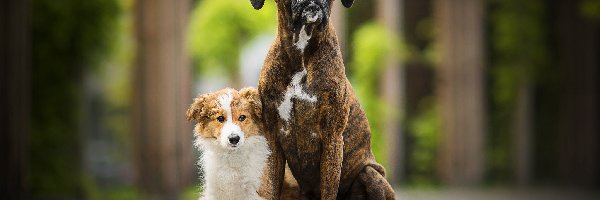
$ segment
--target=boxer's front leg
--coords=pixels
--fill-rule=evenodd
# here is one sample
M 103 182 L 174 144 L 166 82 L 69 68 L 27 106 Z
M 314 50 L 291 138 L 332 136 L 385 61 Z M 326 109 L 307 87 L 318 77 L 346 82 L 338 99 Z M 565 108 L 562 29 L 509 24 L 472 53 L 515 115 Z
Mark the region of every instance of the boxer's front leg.
M 322 118 L 320 130 L 322 146 L 322 151 L 320 167 L 320 194 L 322 200 L 332 200 L 336 198 L 338 191 L 341 174 L 343 158 L 343 150 L 344 144 L 343 137 L 343 133 L 347 124 L 349 113 L 349 106 L 346 100 L 345 90 L 338 90 L 333 93 L 326 94 L 324 99 L 326 103 L 320 107 L 320 112 L 326 115 Z
M 323 138 L 322 145 L 323 152 L 321 156 L 320 173 L 320 191 L 322 200 L 331 200 L 335 199 L 338 192 L 339 184 L 340 180 L 343 157 L 343 140 L 340 133 L 339 136 L 335 136 L 327 137 Z

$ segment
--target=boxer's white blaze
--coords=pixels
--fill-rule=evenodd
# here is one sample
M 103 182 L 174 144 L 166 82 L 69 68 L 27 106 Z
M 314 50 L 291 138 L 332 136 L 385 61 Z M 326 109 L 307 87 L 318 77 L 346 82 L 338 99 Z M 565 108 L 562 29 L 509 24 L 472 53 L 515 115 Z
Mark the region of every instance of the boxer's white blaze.
M 293 105 L 292 99 L 302 100 L 308 102 L 313 103 L 317 101 L 317 97 L 310 95 L 303 91 L 303 87 L 300 82 L 306 76 L 307 72 L 304 67 L 303 70 L 294 74 L 290 83 L 284 95 L 284 99 L 278 108 L 280 118 L 287 122 L 291 116 L 291 112 Z
M 300 32 L 298 36 L 299 37 L 297 42 L 294 43 L 294 44 L 298 50 L 299 49 L 303 54 L 304 52 L 304 50 L 308 44 L 309 40 L 311 39 L 311 35 L 308 35 L 306 31 L 306 27 L 307 26 L 303 25 Z

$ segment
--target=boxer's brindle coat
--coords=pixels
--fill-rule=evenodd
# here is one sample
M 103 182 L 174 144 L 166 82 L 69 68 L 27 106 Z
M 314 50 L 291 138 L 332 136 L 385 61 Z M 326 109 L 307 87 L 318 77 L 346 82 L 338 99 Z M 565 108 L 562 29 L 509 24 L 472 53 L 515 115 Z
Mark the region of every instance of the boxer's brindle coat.
M 328 19 L 333 0 L 276 0 L 278 9 L 278 34 L 269 52 L 262 70 L 258 87 L 263 105 L 263 116 L 265 120 L 267 139 L 272 150 L 270 177 L 274 188 L 260 188 L 273 193 L 275 197 L 279 196 L 286 160 L 304 195 L 307 199 L 394 199 L 394 193 L 389 183 L 385 180 L 383 167 L 376 162 L 370 148 L 370 131 L 368 121 L 359 103 L 345 74 L 345 70 L 336 35 Z M 265 0 L 250 0 L 255 9 L 260 9 Z M 343 6 L 350 7 L 354 0 L 342 0 Z

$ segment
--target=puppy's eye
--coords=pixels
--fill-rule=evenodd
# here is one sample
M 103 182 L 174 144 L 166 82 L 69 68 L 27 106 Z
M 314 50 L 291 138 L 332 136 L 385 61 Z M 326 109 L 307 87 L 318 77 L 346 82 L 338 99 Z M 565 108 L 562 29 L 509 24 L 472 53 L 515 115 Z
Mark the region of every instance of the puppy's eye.
M 246 116 L 244 115 L 240 115 L 238 120 L 240 121 L 244 121 L 246 118 Z
M 222 123 L 226 120 L 225 119 L 223 116 L 219 116 L 218 118 L 217 116 L 217 120 Z

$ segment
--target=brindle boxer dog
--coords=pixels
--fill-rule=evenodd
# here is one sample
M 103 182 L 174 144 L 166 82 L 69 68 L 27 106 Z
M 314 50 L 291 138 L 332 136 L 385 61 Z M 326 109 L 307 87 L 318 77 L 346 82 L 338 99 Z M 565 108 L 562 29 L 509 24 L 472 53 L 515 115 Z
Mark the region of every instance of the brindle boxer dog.
M 267 131 L 266 135 L 272 152 L 270 160 L 271 170 L 269 174 L 275 188 L 266 188 L 273 191 L 275 197 L 279 196 L 283 179 L 285 162 L 287 162 L 306 199 L 394 199 L 394 191 L 384 177 L 384 168 L 376 162 L 370 147 L 370 131 L 367 119 L 345 74 L 345 70 L 336 35 L 328 18 L 334 0 L 276 0 L 278 9 L 278 33 L 267 57 L 261 73 L 258 87 L 263 105 L 263 115 Z M 264 0 L 250 0 L 255 9 L 260 9 L 264 5 Z M 353 0 L 341 0 L 345 7 L 351 7 Z

